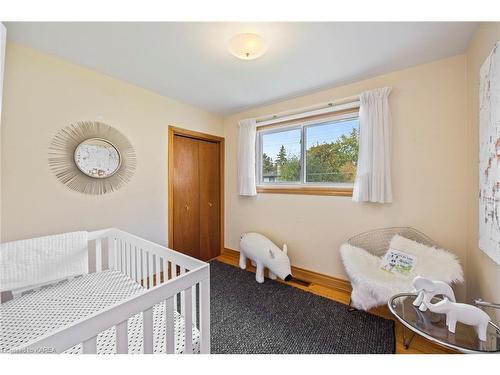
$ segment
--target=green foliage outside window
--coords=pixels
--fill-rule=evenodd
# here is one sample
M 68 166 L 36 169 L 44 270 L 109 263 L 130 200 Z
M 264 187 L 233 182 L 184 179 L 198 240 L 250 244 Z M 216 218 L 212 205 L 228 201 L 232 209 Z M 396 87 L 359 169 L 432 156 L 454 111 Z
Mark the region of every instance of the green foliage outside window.
M 358 130 L 353 128 L 350 134 L 344 134 L 334 141 L 329 143 L 317 144 L 308 148 L 306 152 L 305 166 L 306 170 L 306 182 L 321 183 L 350 182 L 354 182 L 356 171 L 358 156 Z M 263 174 L 267 175 L 272 173 L 276 173 L 276 181 L 281 182 L 296 182 L 300 181 L 300 157 L 294 154 L 287 154 L 284 146 L 282 145 L 278 154 L 275 162 L 266 154 L 263 155 Z
M 279 165 L 277 172 L 278 172 L 277 181 L 290 182 L 295 182 L 300 181 L 300 160 L 298 156 L 292 154 L 292 155 L 288 156 L 280 167 Z
M 272 158 L 264 153 L 263 156 L 263 174 L 266 175 L 270 173 L 275 172 L 275 168 L 276 169 L 274 164 Z
M 353 128 L 351 133 L 347 135 L 344 134 L 335 141 L 331 143 L 325 143 L 312 146 L 307 150 L 306 157 L 306 182 L 354 182 L 358 157 L 358 130 Z

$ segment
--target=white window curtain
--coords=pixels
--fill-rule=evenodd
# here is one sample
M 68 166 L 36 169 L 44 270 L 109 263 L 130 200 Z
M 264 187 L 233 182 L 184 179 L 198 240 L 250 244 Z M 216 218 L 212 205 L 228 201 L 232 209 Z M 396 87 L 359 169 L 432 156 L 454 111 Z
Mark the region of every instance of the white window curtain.
M 388 203 L 392 202 L 391 172 L 390 168 L 391 160 L 391 118 L 388 99 L 391 89 L 387 87 L 364 92 L 360 96 L 360 106 L 359 117 L 360 121 L 359 150 L 357 173 L 353 193 L 353 201 L 360 202 L 367 202 Z
M 245 196 L 253 196 L 257 195 L 256 186 L 256 119 L 247 119 L 239 121 L 238 157 L 238 176 L 239 194 Z

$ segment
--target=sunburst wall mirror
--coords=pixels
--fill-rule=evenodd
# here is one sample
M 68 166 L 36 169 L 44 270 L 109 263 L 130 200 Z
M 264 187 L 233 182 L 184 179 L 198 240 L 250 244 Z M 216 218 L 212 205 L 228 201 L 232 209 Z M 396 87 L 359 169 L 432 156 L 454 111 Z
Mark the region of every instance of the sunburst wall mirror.
M 132 145 L 124 135 L 114 128 L 101 122 L 88 121 L 73 124 L 59 131 L 52 140 L 49 149 L 49 165 L 56 177 L 70 189 L 87 194 L 104 194 L 117 190 L 130 180 L 136 169 L 136 156 Z

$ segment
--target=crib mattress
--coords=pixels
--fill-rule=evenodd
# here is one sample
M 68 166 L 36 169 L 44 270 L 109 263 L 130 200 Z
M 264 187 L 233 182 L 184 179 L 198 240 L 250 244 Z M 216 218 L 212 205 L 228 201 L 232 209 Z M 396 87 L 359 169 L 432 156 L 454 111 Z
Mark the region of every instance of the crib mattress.
M 144 288 L 120 272 L 107 270 L 102 272 L 89 274 L 32 291 L 0 305 L 0 352 L 9 352 L 17 347 L 45 334 L 74 322 L 144 291 Z M 153 306 L 153 353 L 165 353 L 166 328 L 164 303 Z M 142 317 L 140 313 L 128 319 L 128 335 L 129 353 L 143 353 Z M 111 354 L 116 352 L 115 328 L 113 327 L 97 335 L 97 354 Z M 175 311 L 175 353 L 183 353 L 185 345 L 184 334 L 184 319 Z M 199 352 L 199 332 L 193 325 L 193 352 Z M 82 352 L 81 343 L 69 349 L 65 353 L 76 354 Z

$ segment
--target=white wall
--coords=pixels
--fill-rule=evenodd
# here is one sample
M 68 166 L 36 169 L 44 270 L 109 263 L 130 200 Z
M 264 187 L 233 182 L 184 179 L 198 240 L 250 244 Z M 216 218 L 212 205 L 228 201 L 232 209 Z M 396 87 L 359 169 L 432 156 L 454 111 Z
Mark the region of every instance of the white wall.
M 222 119 L 204 110 L 157 95 L 145 90 L 18 45 L 8 44 L 6 62 L 2 135 L 2 213 L 2 241 L 82 229 L 90 230 L 114 226 L 162 244 L 167 244 L 167 132 L 169 124 L 203 132 L 223 135 Z M 128 137 L 135 148 L 138 160 L 136 172 L 131 182 L 116 192 L 100 196 L 82 194 L 70 190 L 55 178 L 48 166 L 48 146 L 55 133 L 69 124 L 83 120 L 99 120 L 115 127 Z
M 466 208 L 467 190 L 465 186 L 468 142 L 467 135 L 466 59 L 463 55 L 392 73 L 367 80 L 240 113 L 224 119 L 226 142 L 226 247 L 238 250 L 240 233 L 248 231 L 262 232 L 278 243 L 288 242 L 292 264 L 301 267 L 341 278 L 346 277 L 339 255 L 339 246 L 349 237 L 358 233 L 376 228 L 392 226 L 412 226 L 428 234 L 444 247 L 456 253 L 465 267 L 466 259 L 466 239 L 467 225 Z M 394 203 L 387 205 L 354 203 L 347 197 L 265 194 L 252 198 L 239 196 L 237 192 L 237 123 L 239 119 L 271 114 L 351 96 L 366 90 L 384 86 L 393 86 L 390 101 L 393 119 L 393 179 Z M 465 287 L 459 290 L 459 296 L 465 296 Z

